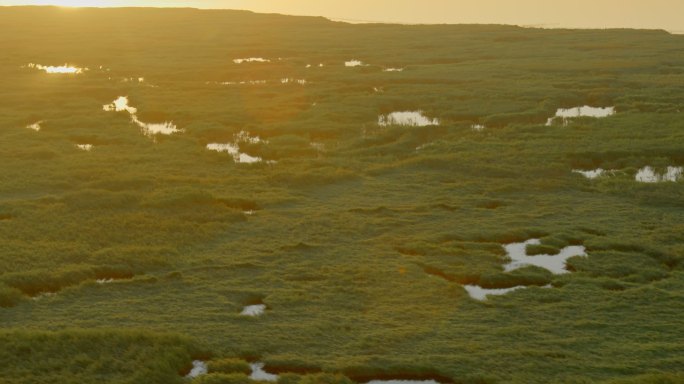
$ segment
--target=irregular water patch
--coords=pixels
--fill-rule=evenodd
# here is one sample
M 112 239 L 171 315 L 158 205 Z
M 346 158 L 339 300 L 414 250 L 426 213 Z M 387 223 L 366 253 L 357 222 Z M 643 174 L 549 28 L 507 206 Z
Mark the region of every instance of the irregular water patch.
M 264 314 L 266 309 L 267 308 L 265 304 L 257 304 L 253 305 L 249 305 L 245 306 L 240 314 L 240 315 L 245 316 L 256 317 L 260 316 Z
M 37 301 L 42 299 L 49 298 L 56 296 L 58 294 L 55 292 L 42 292 L 30 298 L 33 299 L 31 300 Z
M 595 179 L 600 177 L 605 176 L 610 173 L 612 173 L 616 172 L 612 170 L 608 171 L 601 168 L 598 168 L 594 170 L 572 170 L 573 173 L 581 174 L 583 176 L 588 179 Z
M 281 84 L 289 84 L 291 83 L 293 84 L 306 85 L 308 80 L 304 79 L 284 78 L 282 79 L 281 80 Z
M 41 70 L 49 74 L 80 74 L 89 69 L 87 68 L 81 68 L 72 66 L 65 64 L 62 66 L 46 66 L 38 64 L 33 63 L 29 63 L 26 67 Z
M 103 105 L 103 110 L 110 112 L 118 112 L 125 111 L 129 113 L 132 122 L 140 127 L 142 132 L 145 136 L 152 137 L 158 134 L 169 135 L 176 133 L 182 132 L 174 123 L 169 121 L 161 123 L 146 123 L 141 121 L 137 116 L 137 108 L 128 105 L 129 101 L 126 96 L 121 96 L 112 102 L 113 103 Z
M 246 58 L 234 59 L 233 61 L 235 64 L 250 63 L 256 62 L 261 63 L 268 63 L 272 60 L 259 57 L 249 57 L 251 58 Z
M 423 111 L 401 111 L 399 112 L 393 112 L 387 115 L 381 115 L 378 119 L 378 125 L 383 126 L 399 125 L 404 126 L 437 126 L 441 124 L 438 118 L 430 118 L 423 115 Z
M 569 119 L 581 117 L 585 117 L 602 118 L 614 115 L 615 113 L 615 107 L 607 107 L 603 108 L 601 107 L 581 106 L 583 107 L 578 107 L 566 109 L 558 109 L 554 117 L 549 118 L 547 121 L 546 126 L 551 126 L 556 119 L 562 119 L 563 124 L 567 125 Z
M 472 298 L 476 300 L 483 301 L 487 300 L 487 296 L 492 295 L 505 295 L 511 292 L 521 289 L 528 288 L 524 286 L 517 286 L 508 288 L 488 289 L 475 285 L 463 285 L 464 288 L 470 296 Z
M 508 272 L 527 266 L 535 266 L 546 269 L 554 274 L 565 274 L 570 272 L 566 268 L 566 262 L 569 258 L 577 256 L 584 257 L 588 257 L 585 246 L 569 246 L 562 249 L 558 255 L 540 255 L 528 256 L 526 249 L 528 245 L 539 245 L 542 243 L 537 239 L 531 239 L 521 243 L 514 243 L 503 246 L 507 254 L 511 261 L 503 267 Z
M 116 111 L 114 112 L 126 111 L 132 115 L 137 113 L 137 109 L 128 105 L 129 101 L 126 96 L 120 96 L 111 103 L 109 104 L 103 105 L 103 110 L 106 111 Z
M 130 277 L 116 277 L 112 278 L 112 277 L 108 278 L 104 278 L 96 279 L 96 283 L 101 285 L 108 284 L 126 282 L 128 282 L 132 281 L 132 276 Z
M 206 362 L 198 360 L 196 360 L 192 362 L 193 366 L 191 370 L 185 377 L 188 378 L 193 379 L 200 376 L 204 375 L 208 373 L 208 366 Z
M 136 115 L 131 115 L 132 121 L 140 127 L 142 132 L 145 136 L 152 137 L 158 134 L 169 135 L 176 133 L 182 132 L 173 122 L 169 121 L 161 123 L 146 123 L 139 120 Z
M 126 83 L 132 82 L 143 83 L 145 82 L 145 78 L 143 77 L 129 77 L 121 79 L 123 80 L 120 81 Z
M 681 180 L 684 172 L 684 167 L 680 167 L 668 166 L 664 173 L 658 173 L 654 168 L 650 166 L 646 166 L 638 171 L 635 177 L 637 182 L 647 183 L 676 182 Z
M 472 124 L 471 127 L 472 130 L 475 131 L 482 131 L 486 129 L 486 126 L 481 124 Z
M 238 81 L 240 82 L 235 81 L 231 81 L 221 82 L 217 84 L 224 85 L 263 85 L 267 83 L 267 81 L 265 80 L 249 80 L 247 81 Z
M 39 121 L 34 123 L 33 123 L 26 126 L 25 128 L 36 131 L 37 132 L 41 130 L 41 124 L 45 121 Z
M 264 160 L 260 157 L 253 156 L 240 152 L 240 144 L 243 143 L 255 144 L 262 143 L 268 143 L 268 141 L 262 139 L 258 136 L 251 136 L 249 132 L 245 131 L 241 131 L 233 136 L 233 143 L 211 143 L 207 144 L 206 149 L 211 151 L 227 153 L 231 155 L 236 163 L 245 163 L 249 164 L 262 162 Z M 268 163 L 274 163 L 269 161 Z
M 251 373 L 249 376 L 250 379 L 256 381 L 263 381 L 274 382 L 278 380 L 278 375 L 269 373 L 264 370 L 265 364 L 261 362 L 257 362 L 253 363 L 250 363 Z
M 481 301 L 486 301 L 488 296 L 501 296 L 515 291 L 529 288 L 528 286 L 522 285 L 512 287 L 508 288 L 498 288 L 490 289 L 484 288 L 480 286 L 474 285 L 463 285 L 464 289 L 466 290 L 470 297 L 476 300 Z M 540 287 L 548 289 L 554 287 L 550 284 Z
M 95 147 L 91 144 L 76 144 L 76 147 L 81 150 L 83 151 L 90 152 Z
M 362 61 L 354 59 L 350 60 L 345 62 L 345 67 L 350 67 L 367 66 Z

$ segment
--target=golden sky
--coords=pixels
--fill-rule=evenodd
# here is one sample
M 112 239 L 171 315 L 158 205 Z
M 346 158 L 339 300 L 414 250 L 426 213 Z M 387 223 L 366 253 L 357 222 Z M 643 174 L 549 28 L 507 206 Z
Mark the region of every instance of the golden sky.
M 0 5 L 57 5 L 80 6 L 145 6 L 244 9 L 262 12 L 323 16 L 335 19 L 354 21 L 375 21 L 413 23 L 488 23 L 530 25 L 549 27 L 603 28 L 609 27 L 656 28 L 674 31 L 684 31 L 684 0 L 494 0 L 23 0 L 0 0 Z

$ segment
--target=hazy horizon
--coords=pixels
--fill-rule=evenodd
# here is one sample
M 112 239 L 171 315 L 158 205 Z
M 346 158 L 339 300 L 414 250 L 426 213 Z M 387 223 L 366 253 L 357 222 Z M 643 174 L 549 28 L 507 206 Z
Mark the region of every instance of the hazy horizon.
M 580 0 L 560 4 L 538 0 L 523 0 L 516 2 L 496 0 L 431 0 L 420 2 L 413 0 L 379 0 L 371 3 L 357 0 L 341 1 L 294 0 L 286 2 L 271 0 L 125 0 L 36 0 L 14 1 L 0 0 L 0 6 L 39 5 L 106 7 L 185 7 L 205 9 L 228 9 L 247 10 L 263 13 L 278 13 L 292 15 L 321 16 L 334 20 L 354 22 L 378 22 L 420 24 L 461 24 L 507 24 L 553 28 L 628 28 L 661 29 L 676 32 L 684 32 L 684 2 L 673 0 L 655 0 L 648 3 L 626 3 L 616 0 Z

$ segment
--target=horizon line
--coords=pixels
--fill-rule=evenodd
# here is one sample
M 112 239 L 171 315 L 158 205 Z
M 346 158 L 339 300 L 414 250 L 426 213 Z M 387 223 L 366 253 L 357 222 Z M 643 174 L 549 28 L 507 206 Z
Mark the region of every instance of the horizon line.
M 684 30 L 671 30 L 663 28 L 642 28 L 613 26 L 601 27 L 586 27 L 564 26 L 559 23 L 549 23 L 519 24 L 475 22 L 465 23 L 450 23 L 440 22 L 432 23 L 426 22 L 416 23 L 404 22 L 400 21 L 351 19 L 345 18 L 335 18 L 318 15 L 311 15 L 291 14 L 276 12 L 260 12 L 247 9 L 231 8 L 203 8 L 188 6 L 155 6 L 151 5 L 141 6 L 77 6 L 45 4 L 39 5 L 28 4 L 24 5 L 0 5 L 0 9 L 5 8 L 50 8 L 73 9 L 166 9 L 208 11 L 230 11 L 247 12 L 259 15 L 275 15 L 295 17 L 300 17 L 321 18 L 333 22 L 339 22 L 358 25 L 369 24 L 404 25 L 408 26 L 473 25 L 484 26 L 488 25 L 493 26 L 509 26 L 530 29 L 559 30 L 567 29 L 574 30 L 633 30 L 656 31 L 664 31 L 672 35 L 684 35 Z

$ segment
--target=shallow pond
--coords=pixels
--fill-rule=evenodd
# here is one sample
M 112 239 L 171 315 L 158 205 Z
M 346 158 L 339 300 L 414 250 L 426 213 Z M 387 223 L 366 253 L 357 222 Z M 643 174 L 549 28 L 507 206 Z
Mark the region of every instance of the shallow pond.
M 671 182 L 676 182 L 680 180 L 684 172 L 684 167 L 675 167 L 671 166 L 667 167 L 666 172 L 661 174 L 657 172 L 653 167 L 647 166 L 638 171 L 635 177 L 637 182 L 648 183 Z
M 245 131 L 241 131 L 234 135 L 234 143 L 211 143 L 206 146 L 207 150 L 227 153 L 231 155 L 236 163 L 244 163 L 248 164 L 262 162 L 263 160 L 261 157 L 253 156 L 240 152 L 239 143 L 246 143 L 256 144 L 261 143 L 268 143 L 257 136 L 251 136 L 249 132 Z
M 252 371 L 249 377 L 251 380 L 258 381 L 265 381 L 274 382 L 278 380 L 278 375 L 268 373 L 264 369 L 265 364 L 260 362 L 250 363 L 250 367 Z
M 111 103 L 103 105 L 103 111 L 114 111 L 116 112 L 125 111 L 131 114 L 137 114 L 137 109 L 128 105 L 129 101 L 127 96 L 120 96 Z
M 79 74 L 83 73 L 83 71 L 88 69 L 71 66 L 66 64 L 62 66 L 46 66 L 38 64 L 30 63 L 26 66 L 29 68 L 33 68 L 44 71 L 49 74 Z
M 91 144 L 76 144 L 76 147 L 81 150 L 88 152 L 93 151 L 91 150 L 95 147 Z
M 253 57 L 249 58 L 245 58 L 235 59 L 232 61 L 237 64 L 248 63 L 257 62 L 262 63 L 266 63 L 270 62 L 270 60 L 259 57 Z
M 204 362 L 199 360 L 197 360 L 193 361 L 193 367 L 190 372 L 185 376 L 188 378 L 195 378 L 199 376 L 204 375 L 208 373 L 208 368 L 207 363 Z
M 581 106 L 583 107 L 578 107 L 566 109 L 558 109 L 554 117 L 548 118 L 546 125 L 549 126 L 553 125 L 553 123 L 557 118 L 561 118 L 565 125 L 568 119 L 582 117 L 587 117 L 602 118 L 614 115 L 615 113 L 615 107 L 607 107 L 603 108 L 601 107 Z
M 139 126 L 144 135 L 149 136 L 153 136 L 158 134 L 169 135 L 182 132 L 173 122 L 153 123 L 146 123 L 139 120 L 135 114 L 131 116 L 133 122 Z
M 422 111 L 401 111 L 399 112 L 393 112 L 387 115 L 379 116 L 378 121 L 378 125 L 383 126 L 399 125 L 406 126 L 435 126 L 440 125 L 440 121 L 436 118 L 431 119 L 431 118 L 424 116 Z
M 493 289 L 489 289 L 483 288 L 479 286 L 473 285 L 463 285 L 464 288 L 470 296 L 472 298 L 476 300 L 483 301 L 487 300 L 487 296 L 492 295 L 505 295 L 511 292 L 521 289 L 528 288 L 524 286 L 518 286 L 509 288 Z
M 346 67 L 352 67 L 365 66 L 365 65 L 362 61 L 354 59 L 351 60 L 345 62 L 345 64 Z
M 572 170 L 573 173 L 581 174 L 583 176 L 588 179 L 595 179 L 605 175 L 609 172 L 601 168 L 597 168 L 599 169 L 591 170 Z
M 29 129 L 36 131 L 40 131 L 41 129 L 41 125 L 43 122 L 44 121 L 40 121 L 35 123 L 27 125 L 26 128 Z
M 554 274 L 564 274 L 569 272 L 566 268 L 566 260 L 576 256 L 587 257 L 585 246 L 569 246 L 562 249 L 558 255 L 542 255 L 528 256 L 526 252 L 527 245 L 539 245 L 542 243 L 537 239 L 532 239 L 522 243 L 516 243 L 505 245 L 504 248 L 511 261 L 503 267 L 508 272 L 527 266 L 537 266 L 548 270 Z
M 233 81 L 221 82 L 218 84 L 223 85 L 263 85 L 267 83 L 267 81 L 265 80 L 250 80 L 248 81 L 241 81 L 237 82 Z
M 255 305 L 251 305 L 245 306 L 240 314 L 240 315 L 244 316 L 248 316 L 255 317 L 260 316 L 264 314 L 266 309 L 266 305 L 262 304 L 257 304 Z
M 129 99 L 125 96 L 121 96 L 112 102 L 113 103 L 103 105 L 103 110 L 117 112 L 125 111 L 129 113 L 132 122 L 140 127 L 143 134 L 150 137 L 158 134 L 169 135 L 176 133 L 182 132 L 173 122 L 153 123 L 146 123 L 140 120 L 137 116 L 137 108 L 129 106 Z

